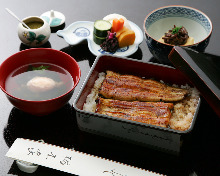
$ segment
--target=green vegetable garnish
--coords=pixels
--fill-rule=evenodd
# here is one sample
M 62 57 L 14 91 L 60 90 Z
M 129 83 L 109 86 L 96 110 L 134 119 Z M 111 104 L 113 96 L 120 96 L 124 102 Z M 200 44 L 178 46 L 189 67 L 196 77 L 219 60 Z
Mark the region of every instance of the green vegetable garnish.
M 179 30 L 183 27 L 181 26 L 179 27 L 177 27 L 173 28 L 172 33 L 173 34 L 175 34 L 179 32 Z
M 49 70 L 47 69 L 51 66 L 46 66 L 42 65 L 38 67 L 33 67 L 32 65 L 32 69 L 33 71 L 36 70 Z

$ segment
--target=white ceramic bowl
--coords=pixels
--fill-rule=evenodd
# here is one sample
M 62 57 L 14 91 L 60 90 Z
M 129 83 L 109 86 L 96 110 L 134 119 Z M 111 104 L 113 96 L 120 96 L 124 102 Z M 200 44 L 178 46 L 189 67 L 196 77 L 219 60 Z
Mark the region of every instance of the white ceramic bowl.
M 42 26 L 36 29 L 29 29 L 25 27 L 24 27 L 22 23 L 19 23 L 18 28 L 18 35 L 21 41 L 21 42 L 30 47 L 38 47 L 44 44 L 48 41 L 49 37 L 50 37 L 51 31 L 49 24 L 43 19 L 39 17 L 35 16 L 31 16 L 21 20 L 25 23 L 32 22 L 42 22 L 43 24 Z

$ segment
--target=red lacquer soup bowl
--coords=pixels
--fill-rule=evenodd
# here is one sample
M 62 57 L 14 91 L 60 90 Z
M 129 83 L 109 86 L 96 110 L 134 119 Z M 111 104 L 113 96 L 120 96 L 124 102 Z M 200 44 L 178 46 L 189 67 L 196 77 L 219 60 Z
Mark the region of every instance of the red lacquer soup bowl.
M 0 66 L 0 86 L 2 90 L 5 94 L 9 101 L 16 107 L 21 110 L 30 114 L 40 116 L 47 115 L 59 109 L 65 105 L 69 101 L 73 94 L 74 89 L 78 83 L 80 79 L 81 73 L 80 68 L 76 60 L 69 55 L 61 51 L 49 48 L 34 48 L 30 49 L 24 50 L 14 54 L 6 59 Z M 37 63 L 46 63 L 58 66 L 66 71 L 71 75 L 72 79 L 70 80 L 72 83 L 68 90 L 64 93 L 56 97 L 50 99 L 40 100 L 30 100 L 23 98 L 19 98 L 14 95 L 6 90 L 6 80 L 8 80 L 9 75 L 19 68 L 20 68 L 26 65 L 33 65 Z M 16 83 L 12 85 L 16 88 Z M 61 75 L 60 80 L 64 79 Z M 32 93 L 35 94 L 35 92 Z M 68 85 L 68 81 L 67 82 Z

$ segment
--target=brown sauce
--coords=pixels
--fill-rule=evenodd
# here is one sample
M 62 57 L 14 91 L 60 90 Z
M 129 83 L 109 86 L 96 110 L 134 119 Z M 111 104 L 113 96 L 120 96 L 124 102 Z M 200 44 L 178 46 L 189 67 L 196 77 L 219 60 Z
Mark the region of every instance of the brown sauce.
M 29 22 L 25 24 L 31 29 L 37 29 L 43 26 L 43 22 L 33 21 L 34 22 Z

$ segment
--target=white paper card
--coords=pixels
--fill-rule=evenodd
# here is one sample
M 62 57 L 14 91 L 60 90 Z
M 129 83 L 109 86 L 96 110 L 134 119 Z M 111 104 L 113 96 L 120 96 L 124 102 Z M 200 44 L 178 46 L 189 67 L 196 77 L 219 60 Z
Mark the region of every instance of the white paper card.
M 104 158 L 98 157 L 77 151 L 68 149 L 53 145 L 35 141 L 26 139 L 18 138 L 13 144 L 7 153 L 6 156 L 14 159 L 28 162 L 47 167 L 58 170 L 77 175 L 82 176 L 142 176 L 159 176 L 159 174 L 131 166 L 110 160 Z

